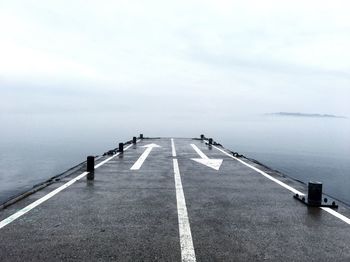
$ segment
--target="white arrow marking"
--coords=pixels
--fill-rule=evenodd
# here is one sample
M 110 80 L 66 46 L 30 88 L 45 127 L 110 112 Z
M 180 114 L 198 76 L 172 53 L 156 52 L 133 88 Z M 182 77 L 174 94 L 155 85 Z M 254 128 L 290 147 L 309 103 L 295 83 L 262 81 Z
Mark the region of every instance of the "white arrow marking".
M 214 169 L 215 170 L 219 170 L 221 165 L 223 161 L 223 159 L 209 159 L 196 145 L 192 144 L 191 145 L 193 148 L 198 154 L 201 158 L 192 158 L 191 160 L 195 161 L 202 164 Z
M 134 164 L 130 169 L 131 170 L 139 170 L 142 165 L 152 150 L 152 149 L 156 147 L 160 147 L 159 145 L 153 144 L 149 144 L 142 147 L 148 148 L 144 151 L 144 152 Z

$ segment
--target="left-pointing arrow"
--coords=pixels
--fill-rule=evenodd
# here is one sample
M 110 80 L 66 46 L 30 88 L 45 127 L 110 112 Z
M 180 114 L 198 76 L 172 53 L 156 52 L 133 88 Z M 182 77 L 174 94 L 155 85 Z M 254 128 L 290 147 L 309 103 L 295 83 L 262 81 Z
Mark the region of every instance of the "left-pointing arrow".
M 192 158 L 192 160 L 207 166 L 215 170 L 219 170 L 221 165 L 223 161 L 223 159 L 209 159 L 196 145 L 192 144 L 191 145 L 193 148 L 198 154 L 201 158 Z
M 156 147 L 160 147 L 159 145 L 155 144 L 149 144 L 142 147 L 146 148 L 146 149 L 143 153 L 130 169 L 131 170 L 139 170 L 146 159 L 152 150 Z

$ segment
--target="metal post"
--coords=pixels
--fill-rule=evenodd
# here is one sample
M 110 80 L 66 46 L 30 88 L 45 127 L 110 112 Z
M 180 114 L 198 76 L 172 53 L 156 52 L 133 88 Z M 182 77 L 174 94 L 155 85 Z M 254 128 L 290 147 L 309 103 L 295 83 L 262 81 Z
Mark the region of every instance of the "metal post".
M 140 133 L 140 139 L 143 139 L 144 138 L 142 133 L 141 135 Z
M 319 206 L 322 202 L 322 183 L 318 182 L 309 182 L 308 185 L 308 203 L 311 205 Z
M 87 175 L 87 180 L 94 180 L 94 168 L 95 164 L 94 163 L 95 157 L 93 156 L 88 156 L 87 159 L 87 170 L 85 171 L 90 172 Z
M 125 152 L 124 151 L 124 144 L 123 143 L 119 143 L 119 147 L 118 151 L 121 153 Z
M 204 140 L 205 137 L 204 134 L 201 134 L 200 136 L 201 140 Z
M 135 138 L 134 136 L 132 142 L 133 140 L 133 144 L 136 144 L 137 140 L 136 136 Z
M 209 145 L 212 145 L 213 143 L 213 139 L 211 138 L 209 138 Z

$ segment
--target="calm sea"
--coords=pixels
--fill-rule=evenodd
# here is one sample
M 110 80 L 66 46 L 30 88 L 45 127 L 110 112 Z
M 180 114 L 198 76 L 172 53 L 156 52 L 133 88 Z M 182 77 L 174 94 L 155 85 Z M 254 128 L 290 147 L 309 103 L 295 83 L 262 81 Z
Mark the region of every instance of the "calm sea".
M 151 136 L 175 136 L 193 137 L 203 133 L 212 137 L 227 148 L 255 159 L 293 178 L 306 182 L 314 180 L 323 182 L 325 192 L 345 202 L 350 203 L 350 119 L 267 116 L 257 116 L 249 118 L 232 120 L 226 117 L 220 120 L 212 121 L 205 119 L 200 122 L 189 119 L 175 119 L 166 123 L 159 123 L 158 119 L 149 119 L 145 121 L 132 121 L 128 119 L 117 119 L 112 114 L 103 116 L 96 114 L 84 117 L 61 115 L 39 115 L 34 117 L 23 115 L 1 116 L 2 123 L 0 147 L 0 203 L 15 194 L 32 187 L 34 185 L 62 172 L 85 159 L 87 155 L 93 154 L 97 155 L 117 146 L 117 143 L 128 140 L 141 132 Z M 200 125 L 204 129 L 197 129 Z

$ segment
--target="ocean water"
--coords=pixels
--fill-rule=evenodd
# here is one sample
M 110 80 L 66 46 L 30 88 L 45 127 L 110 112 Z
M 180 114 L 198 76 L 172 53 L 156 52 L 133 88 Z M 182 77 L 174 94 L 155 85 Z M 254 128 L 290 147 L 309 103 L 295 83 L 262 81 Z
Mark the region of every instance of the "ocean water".
M 221 143 L 227 148 L 255 159 L 291 177 L 306 183 L 311 180 L 323 182 L 325 192 L 346 203 L 350 203 L 350 119 L 269 116 L 263 115 L 232 119 L 227 117 L 214 121 L 209 121 L 205 118 L 174 118 L 161 120 L 157 118 L 125 118 L 111 114 L 105 114 L 101 115 L 97 113 L 83 116 L 62 114 L 58 115 L 2 115 L 0 119 L 3 126 L 1 130 L 0 153 L 0 202 L 4 201 L 13 195 L 30 188 L 34 185 L 62 172 L 73 166 L 85 160 L 86 156 L 92 154 L 98 155 L 112 148 L 116 148 L 119 142 L 125 141 L 140 133 L 151 136 L 197 137 L 203 133 Z
M 319 181 L 323 183 L 323 191 L 350 205 L 350 119 L 322 118 L 278 117 L 261 117 L 260 121 L 254 121 L 239 125 L 241 130 L 234 132 L 237 139 L 228 138 L 228 135 L 222 134 L 222 140 L 224 145 L 232 150 L 240 152 L 248 157 L 253 158 L 276 170 L 288 176 L 306 183 L 310 181 Z

